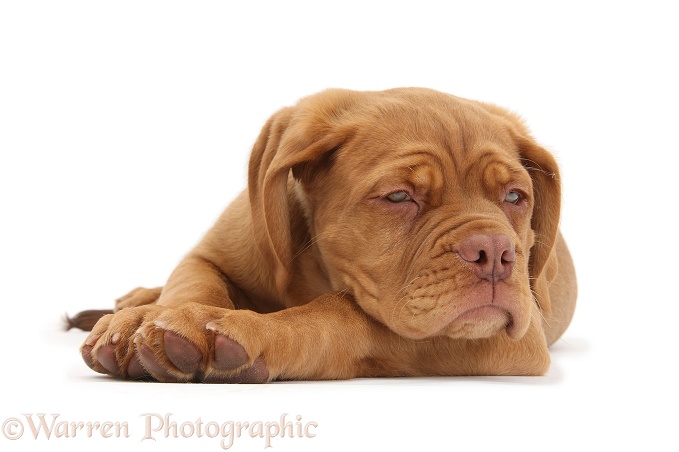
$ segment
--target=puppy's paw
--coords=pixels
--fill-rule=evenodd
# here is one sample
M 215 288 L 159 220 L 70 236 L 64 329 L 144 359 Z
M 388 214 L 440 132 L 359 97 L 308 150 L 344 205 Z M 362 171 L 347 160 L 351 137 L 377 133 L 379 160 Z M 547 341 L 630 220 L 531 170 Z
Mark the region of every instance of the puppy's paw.
M 248 350 L 239 342 L 224 334 L 222 330 L 214 327 L 216 319 L 232 318 L 231 327 L 239 322 L 238 330 L 259 331 L 248 326 L 253 318 L 242 312 L 200 305 L 191 303 L 177 308 L 167 308 L 151 305 L 121 310 L 115 314 L 102 318 L 81 348 L 83 359 L 93 370 L 121 378 L 130 379 L 149 377 L 165 382 L 180 382 L 199 381 L 219 383 L 262 383 L 270 380 L 269 371 L 256 346 Z
M 137 307 L 155 303 L 160 296 L 162 291 L 162 287 L 153 288 L 149 289 L 149 288 L 138 287 L 116 300 L 115 305 L 115 312 L 119 311 L 124 308 Z
M 136 308 L 125 309 L 114 314 L 109 314 L 101 318 L 95 325 L 90 334 L 81 347 L 80 351 L 84 361 L 89 367 L 97 372 L 127 379 L 149 378 L 150 374 L 143 367 L 135 350 L 134 338 L 138 329 L 144 322 L 158 314 L 163 309 L 154 305 L 149 305 Z
M 258 324 L 262 320 L 261 316 L 250 311 L 228 311 L 218 319 L 205 324 L 206 329 L 213 333 L 213 351 L 211 363 L 205 375 L 204 381 L 218 383 L 264 383 L 273 378 L 268 368 L 263 355 L 263 341 L 262 332 L 266 330 L 264 326 Z M 247 331 L 258 331 L 258 335 L 253 336 Z M 248 345 L 248 352 L 244 347 L 241 343 Z

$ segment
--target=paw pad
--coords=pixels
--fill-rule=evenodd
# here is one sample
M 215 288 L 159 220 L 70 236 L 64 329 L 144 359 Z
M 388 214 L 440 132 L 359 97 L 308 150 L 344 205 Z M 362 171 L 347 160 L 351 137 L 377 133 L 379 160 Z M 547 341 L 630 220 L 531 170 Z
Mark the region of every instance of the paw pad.
M 199 349 L 193 344 L 186 339 L 170 331 L 165 331 L 164 336 L 164 345 L 166 354 L 169 360 L 181 371 L 185 373 L 192 374 L 196 372 L 202 360 L 202 355 Z

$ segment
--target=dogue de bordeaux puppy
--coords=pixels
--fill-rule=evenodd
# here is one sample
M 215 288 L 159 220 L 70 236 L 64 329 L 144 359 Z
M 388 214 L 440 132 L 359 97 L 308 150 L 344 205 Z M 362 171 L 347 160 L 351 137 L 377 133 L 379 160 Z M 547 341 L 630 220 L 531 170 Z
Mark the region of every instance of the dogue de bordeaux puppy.
M 548 347 L 565 332 L 575 308 L 576 282 L 573 263 L 558 228 L 561 196 L 559 170 L 553 156 L 535 142 L 518 116 L 496 106 L 425 89 L 407 88 L 373 92 L 331 89 L 306 98 L 270 117 L 260 134 L 250 155 L 248 188 L 234 200 L 202 240 L 178 265 L 163 288 L 135 290 L 118 301 L 114 312 L 100 318 L 81 348 L 82 359 L 95 371 L 124 379 L 145 379 L 166 382 L 261 383 L 276 380 L 346 379 L 357 377 L 484 375 L 543 375 L 551 365 Z M 71 320 L 73 326 L 88 327 L 88 313 Z

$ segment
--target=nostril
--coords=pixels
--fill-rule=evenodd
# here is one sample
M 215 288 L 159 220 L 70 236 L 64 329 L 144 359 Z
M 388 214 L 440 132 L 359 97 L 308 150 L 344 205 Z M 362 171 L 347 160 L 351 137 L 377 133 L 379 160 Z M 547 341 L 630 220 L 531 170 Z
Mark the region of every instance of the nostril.
M 473 261 L 478 264 L 483 265 L 487 263 L 488 262 L 488 258 L 486 253 L 484 250 L 480 250 L 482 251 L 479 251 L 479 257 L 477 260 Z
M 516 254 L 514 249 L 513 246 L 511 248 L 503 252 L 501 256 L 501 263 L 506 264 L 513 264 L 516 260 Z

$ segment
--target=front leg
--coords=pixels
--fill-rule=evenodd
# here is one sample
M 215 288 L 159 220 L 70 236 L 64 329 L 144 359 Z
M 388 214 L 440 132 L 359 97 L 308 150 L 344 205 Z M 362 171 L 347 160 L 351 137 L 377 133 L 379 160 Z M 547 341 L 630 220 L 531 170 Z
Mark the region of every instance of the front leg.
M 536 304 L 531 307 L 531 323 L 525 335 L 519 339 L 512 339 L 503 331 L 489 338 L 468 340 L 437 337 L 421 340 L 411 340 L 398 335 L 366 314 L 351 296 L 338 292 L 319 297 L 307 305 L 257 317 L 258 321 L 266 321 L 257 327 L 262 334 L 250 335 L 246 332 L 233 335 L 228 332 L 238 330 L 235 323 L 226 317 L 210 324 L 215 330 L 251 346 L 264 357 L 273 379 L 340 379 L 362 377 L 401 377 L 479 375 L 499 375 L 532 376 L 545 374 L 551 364 L 542 324 L 542 316 Z
M 340 293 L 328 293 L 304 305 L 268 314 L 259 314 L 249 311 L 227 311 L 223 316 L 208 323 L 207 328 L 218 335 L 222 335 L 243 346 L 249 356 L 261 358 L 266 364 L 269 380 L 311 380 L 342 379 L 369 376 L 369 358 L 376 352 L 375 345 L 388 337 L 397 337 L 394 333 L 368 316 L 355 302 L 353 298 Z
M 220 383 L 260 383 L 276 379 L 344 379 L 363 375 L 364 357 L 370 355 L 375 333 L 385 329 L 372 320 L 349 299 L 338 294 L 327 294 L 305 305 L 269 314 L 261 314 L 246 310 L 232 310 L 192 303 L 171 307 L 152 305 L 126 309 L 105 317 L 97 324 L 81 349 L 85 361 L 96 371 L 127 379 L 150 377 L 160 381 L 175 382 L 198 381 Z
M 197 303 L 205 305 L 233 309 L 235 308 L 230 292 L 226 276 L 215 263 L 195 253 L 191 253 L 183 259 L 171 274 L 156 303 L 161 306 L 170 307 L 177 307 L 189 303 Z
M 93 332 L 83 348 L 83 357 L 94 370 L 126 378 L 134 378 L 146 375 L 161 381 L 197 381 L 219 383 L 261 383 L 273 380 L 312 380 L 363 377 L 427 376 L 436 375 L 540 375 L 547 371 L 549 357 L 540 324 L 536 321 L 524 338 L 514 341 L 503 334 L 483 340 L 455 340 L 442 337 L 416 341 L 402 338 L 365 314 L 350 297 L 337 292 L 321 296 L 305 305 L 269 314 L 261 314 L 246 310 L 231 310 L 190 303 L 172 309 L 154 305 L 128 309 L 107 318 Z

